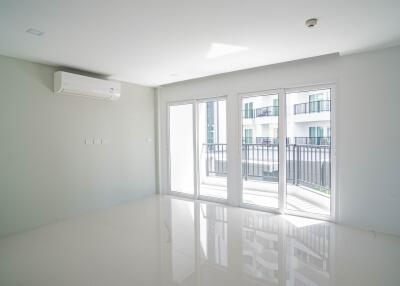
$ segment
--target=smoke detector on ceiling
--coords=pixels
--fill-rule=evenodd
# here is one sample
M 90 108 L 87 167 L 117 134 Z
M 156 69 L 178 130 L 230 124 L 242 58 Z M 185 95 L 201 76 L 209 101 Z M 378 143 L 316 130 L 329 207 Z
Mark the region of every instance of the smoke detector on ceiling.
M 318 20 L 317 18 L 313 18 L 306 20 L 305 24 L 308 28 L 312 28 L 317 25 Z

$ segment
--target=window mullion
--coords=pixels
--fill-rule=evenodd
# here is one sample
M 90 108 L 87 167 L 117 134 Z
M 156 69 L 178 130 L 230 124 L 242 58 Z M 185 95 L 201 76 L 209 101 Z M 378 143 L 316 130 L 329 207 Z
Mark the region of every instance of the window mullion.
M 279 212 L 284 214 L 286 206 L 286 132 L 287 127 L 286 112 L 286 95 L 284 89 L 279 89 L 279 110 L 278 125 L 279 147 L 279 188 L 278 192 Z

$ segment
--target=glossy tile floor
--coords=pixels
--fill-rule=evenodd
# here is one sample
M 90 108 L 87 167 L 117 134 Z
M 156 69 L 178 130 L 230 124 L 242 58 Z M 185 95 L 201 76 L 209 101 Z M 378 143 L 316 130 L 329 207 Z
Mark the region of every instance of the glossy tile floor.
M 154 196 L 149 198 L 117 206 L 107 210 L 49 225 L 0 240 L 0 286 L 29 285 L 42 286 L 113 285 L 233 285 L 365 285 L 400 285 L 400 237 L 373 233 L 340 226 L 324 222 L 296 217 L 282 216 L 202 202 L 186 200 L 165 196 Z

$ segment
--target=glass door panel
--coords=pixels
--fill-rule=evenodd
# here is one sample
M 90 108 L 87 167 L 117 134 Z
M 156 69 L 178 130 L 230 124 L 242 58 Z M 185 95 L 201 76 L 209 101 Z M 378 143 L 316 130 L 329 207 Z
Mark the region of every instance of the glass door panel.
M 199 195 L 202 196 L 223 199 L 227 199 L 227 155 L 226 126 L 226 99 L 221 99 L 219 100 L 213 100 L 205 102 L 200 102 L 198 105 L 198 153 L 199 171 Z
M 193 104 L 184 104 L 180 105 L 175 105 L 169 106 L 169 131 L 170 173 L 170 191 L 175 192 L 192 195 L 194 195 L 194 144 L 193 137 L 194 133 L 193 126 Z
M 242 180 L 243 184 L 242 197 L 242 203 L 249 204 L 269 208 L 278 209 L 278 192 L 279 170 L 279 158 L 278 151 L 279 147 L 278 130 L 279 105 L 278 100 L 278 94 L 273 94 L 242 98 Z M 249 106 L 251 106 L 251 112 L 249 112 Z
M 323 215 L 330 215 L 331 185 L 331 139 L 330 135 L 331 125 L 331 89 L 322 89 L 309 91 L 295 92 L 286 94 L 287 125 L 286 174 L 287 181 L 286 202 L 286 209 L 290 210 Z

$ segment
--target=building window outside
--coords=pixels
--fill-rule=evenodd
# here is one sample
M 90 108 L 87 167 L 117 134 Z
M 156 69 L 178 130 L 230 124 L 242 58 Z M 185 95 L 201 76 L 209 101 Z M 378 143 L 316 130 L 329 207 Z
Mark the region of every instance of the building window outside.
M 215 140 L 215 117 L 214 102 L 207 102 L 207 143 L 209 144 L 213 144 Z
M 324 131 L 323 127 L 309 127 L 309 137 L 312 138 L 320 137 L 324 137 Z
M 253 118 L 253 104 L 251 101 L 250 103 L 246 103 L 245 106 L 245 118 Z
M 322 93 L 318 93 L 314 94 L 310 94 L 309 97 L 309 111 L 310 113 L 315 112 L 319 112 L 320 110 L 323 106 L 319 106 L 321 105 L 320 101 L 329 100 L 328 96 L 326 94 Z
M 252 141 L 253 137 L 253 130 L 251 129 L 246 129 L 244 130 L 245 132 L 245 136 L 244 140 L 245 138 L 244 143 L 247 144 L 252 144 L 253 140 Z
M 270 115 L 274 116 L 278 116 L 279 114 L 279 102 L 278 98 L 274 99 L 273 100 L 272 114 Z
M 316 94 L 310 94 L 309 97 L 309 102 L 313 102 L 322 100 L 326 100 L 327 99 L 326 96 L 325 97 L 323 93 L 318 93 Z

